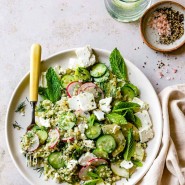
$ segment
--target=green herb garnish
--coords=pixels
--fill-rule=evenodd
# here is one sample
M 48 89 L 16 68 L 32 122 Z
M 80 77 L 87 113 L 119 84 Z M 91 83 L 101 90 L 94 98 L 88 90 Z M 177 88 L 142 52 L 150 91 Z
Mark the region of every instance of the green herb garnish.
M 17 107 L 15 111 L 16 112 L 23 112 L 26 106 L 25 101 L 24 101 L 20 103 Z
M 42 175 L 44 171 L 44 167 L 38 167 L 32 170 L 36 170 L 39 174 L 40 173 L 39 177 L 41 177 L 41 175 Z
M 108 114 L 107 115 L 108 120 L 112 122 L 113 123 L 120 125 L 122 125 L 127 124 L 127 120 L 125 119 L 124 115 L 121 115 L 113 112 Z
M 114 74 L 118 77 L 117 78 L 121 79 L 126 80 L 128 79 L 127 74 L 127 70 L 125 62 L 122 56 L 117 48 L 115 48 L 112 52 L 109 59 L 110 61 L 111 66 L 113 74 Z
M 14 124 L 13 122 L 13 127 L 19 130 L 23 128 L 18 124 L 18 122 L 16 120 Z
M 47 88 L 39 87 L 39 93 L 44 99 L 48 99 L 53 102 L 54 102 L 58 101 L 61 97 L 61 92 L 62 88 L 61 83 L 56 73 L 52 67 L 50 67 L 47 72 L 46 74 L 47 86 L 48 86 Z
M 126 102 L 120 101 L 118 102 L 117 102 L 113 108 L 113 112 L 119 112 L 129 110 L 129 109 L 134 111 L 135 112 L 139 111 L 140 107 L 140 105 L 136 103 L 130 102 Z
M 131 128 L 128 132 L 127 140 L 125 141 L 127 141 L 126 145 L 126 149 L 124 153 L 124 159 L 129 161 L 130 159 L 131 161 L 131 157 L 134 155 L 135 147 L 135 143 L 133 135 L 133 131 Z
M 137 160 L 132 160 L 133 164 L 138 167 L 142 167 L 143 165 L 141 161 Z

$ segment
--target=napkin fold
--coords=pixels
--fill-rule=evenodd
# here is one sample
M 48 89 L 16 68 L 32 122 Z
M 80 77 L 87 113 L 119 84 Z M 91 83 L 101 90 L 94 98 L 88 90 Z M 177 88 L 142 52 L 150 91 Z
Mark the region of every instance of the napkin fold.
M 163 132 L 161 145 L 157 156 L 148 172 L 138 184 L 139 185 L 185 185 L 185 84 L 181 84 L 183 85 L 178 85 L 165 88 L 159 95 L 160 100 L 162 108 L 163 118 Z

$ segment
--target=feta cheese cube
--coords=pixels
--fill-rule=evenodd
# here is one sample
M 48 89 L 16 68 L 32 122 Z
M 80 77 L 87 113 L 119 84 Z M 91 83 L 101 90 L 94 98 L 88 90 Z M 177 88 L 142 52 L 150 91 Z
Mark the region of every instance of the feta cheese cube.
M 85 93 L 80 93 L 78 96 L 79 101 L 80 105 L 80 109 L 83 111 L 90 111 L 96 109 L 96 105 L 95 101 L 94 96 L 92 93 L 84 92 Z
M 74 160 L 70 160 L 67 164 L 67 168 L 71 171 L 75 168 L 78 163 L 78 161 Z
M 81 166 L 86 166 L 89 160 L 90 161 L 92 159 L 97 158 L 95 155 L 89 152 L 87 152 L 81 156 L 78 161 Z
M 94 110 L 93 111 L 94 115 L 96 116 L 99 121 L 101 121 L 105 119 L 104 116 L 105 113 L 98 109 Z
M 72 110 L 79 110 L 80 108 L 80 104 L 78 96 L 72 96 L 72 97 L 68 99 L 69 108 Z
M 71 69 L 76 69 L 77 67 L 81 67 L 82 64 L 79 63 L 77 58 L 71 58 L 69 59 L 68 68 Z
M 83 142 L 85 147 L 93 149 L 91 148 L 95 148 L 95 145 L 93 140 L 84 140 Z
M 148 126 L 149 127 L 146 127 L 139 129 L 139 134 L 141 143 L 147 142 L 148 141 L 153 138 L 154 134 L 152 128 Z
M 99 102 L 99 106 L 102 111 L 108 113 L 111 111 L 111 107 L 110 104 L 112 101 L 112 97 L 107 97 L 109 98 L 101 99 Z
M 78 59 L 78 64 L 79 62 L 80 67 L 88 67 L 94 64 L 96 61 L 95 55 L 94 55 L 91 47 L 89 46 L 87 46 L 76 50 L 76 54 Z
M 80 109 L 85 112 L 88 111 L 90 111 L 96 109 L 96 105 L 94 97 L 95 96 L 91 93 L 86 92 L 82 93 L 78 94 L 80 95 L 74 96 L 68 99 L 69 108 L 73 110 L 80 110 Z
M 56 73 L 58 76 L 62 74 L 66 73 L 66 69 L 64 69 L 60 66 L 55 66 L 54 69 Z
M 148 110 L 149 106 L 148 104 L 144 102 L 140 99 L 136 97 L 134 97 L 132 101 L 134 103 L 136 103 L 140 105 L 141 110 Z
M 120 167 L 122 167 L 128 170 L 129 169 L 133 167 L 133 163 L 130 161 L 123 160 L 120 164 Z
M 49 119 L 45 119 L 41 117 L 36 117 L 38 116 L 35 117 L 37 125 L 39 126 L 50 127 L 51 125 L 50 124 L 50 120 Z
M 138 112 L 134 114 L 140 119 L 142 124 L 142 128 L 149 127 L 147 126 L 151 127 L 152 125 L 152 124 L 149 114 L 147 110 L 143 110 L 142 112 Z
M 88 125 L 85 123 L 80 123 L 79 125 L 78 123 L 78 128 L 82 135 L 83 134 L 84 134 L 86 129 L 88 128 Z

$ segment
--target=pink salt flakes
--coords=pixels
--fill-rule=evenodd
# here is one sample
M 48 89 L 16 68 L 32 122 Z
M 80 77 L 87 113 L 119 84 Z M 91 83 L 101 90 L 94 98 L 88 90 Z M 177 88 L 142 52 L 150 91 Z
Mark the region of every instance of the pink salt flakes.
M 177 73 L 177 69 L 173 69 L 173 73 Z

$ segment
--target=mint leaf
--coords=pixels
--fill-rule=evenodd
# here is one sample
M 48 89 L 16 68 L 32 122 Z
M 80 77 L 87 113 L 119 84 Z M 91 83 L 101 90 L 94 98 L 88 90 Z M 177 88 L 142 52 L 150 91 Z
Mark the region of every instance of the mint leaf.
M 47 86 L 47 94 L 49 98 L 52 102 L 54 102 L 58 101 L 61 97 L 61 89 L 62 89 L 60 81 L 56 73 L 52 67 L 50 67 L 47 72 L 46 74 L 47 84 L 48 88 Z
M 136 112 L 140 109 L 140 105 L 136 103 L 130 102 L 124 102 L 121 101 L 117 102 L 113 108 L 113 112 L 118 112 L 131 109 L 132 110 L 135 112 Z
M 135 117 L 134 113 L 132 109 L 128 109 L 127 111 L 126 109 L 125 115 L 125 119 L 126 117 L 127 121 L 131 122 L 135 122 Z
M 47 92 L 47 88 L 41 87 L 39 87 L 38 90 L 39 95 L 41 95 L 43 99 L 49 99 Z
M 61 92 L 62 86 L 61 88 L 61 83 L 56 73 L 52 67 L 50 67 L 47 72 L 46 74 L 47 86 L 48 86 L 47 88 L 39 87 L 39 90 L 38 91 L 41 96 L 45 99 L 49 99 L 50 101 L 54 102 L 58 101 L 61 97 Z
M 127 120 L 125 119 L 124 115 L 122 115 L 115 113 L 111 112 L 113 113 L 107 114 L 107 118 L 113 123 L 120 125 L 127 124 Z
M 141 121 L 139 117 L 135 116 L 135 120 L 134 125 L 138 128 L 142 127 L 142 125 Z
M 110 58 L 109 58 L 113 74 L 114 74 L 120 79 L 126 80 L 128 79 L 127 74 L 127 70 L 125 62 L 122 56 L 117 48 L 115 48 L 110 55 Z
M 126 145 L 126 149 L 124 153 L 124 159 L 129 161 L 130 159 L 131 161 L 131 158 L 134 154 L 135 148 L 135 144 L 136 144 L 134 140 L 133 131 L 131 128 L 128 132 L 128 135 L 126 141 L 127 141 Z
M 91 114 L 89 120 L 88 119 L 88 124 L 90 127 L 93 126 L 96 118 L 97 117 L 93 114 Z
M 132 162 L 135 166 L 140 167 L 144 166 L 143 165 L 141 161 L 137 160 L 132 160 Z

